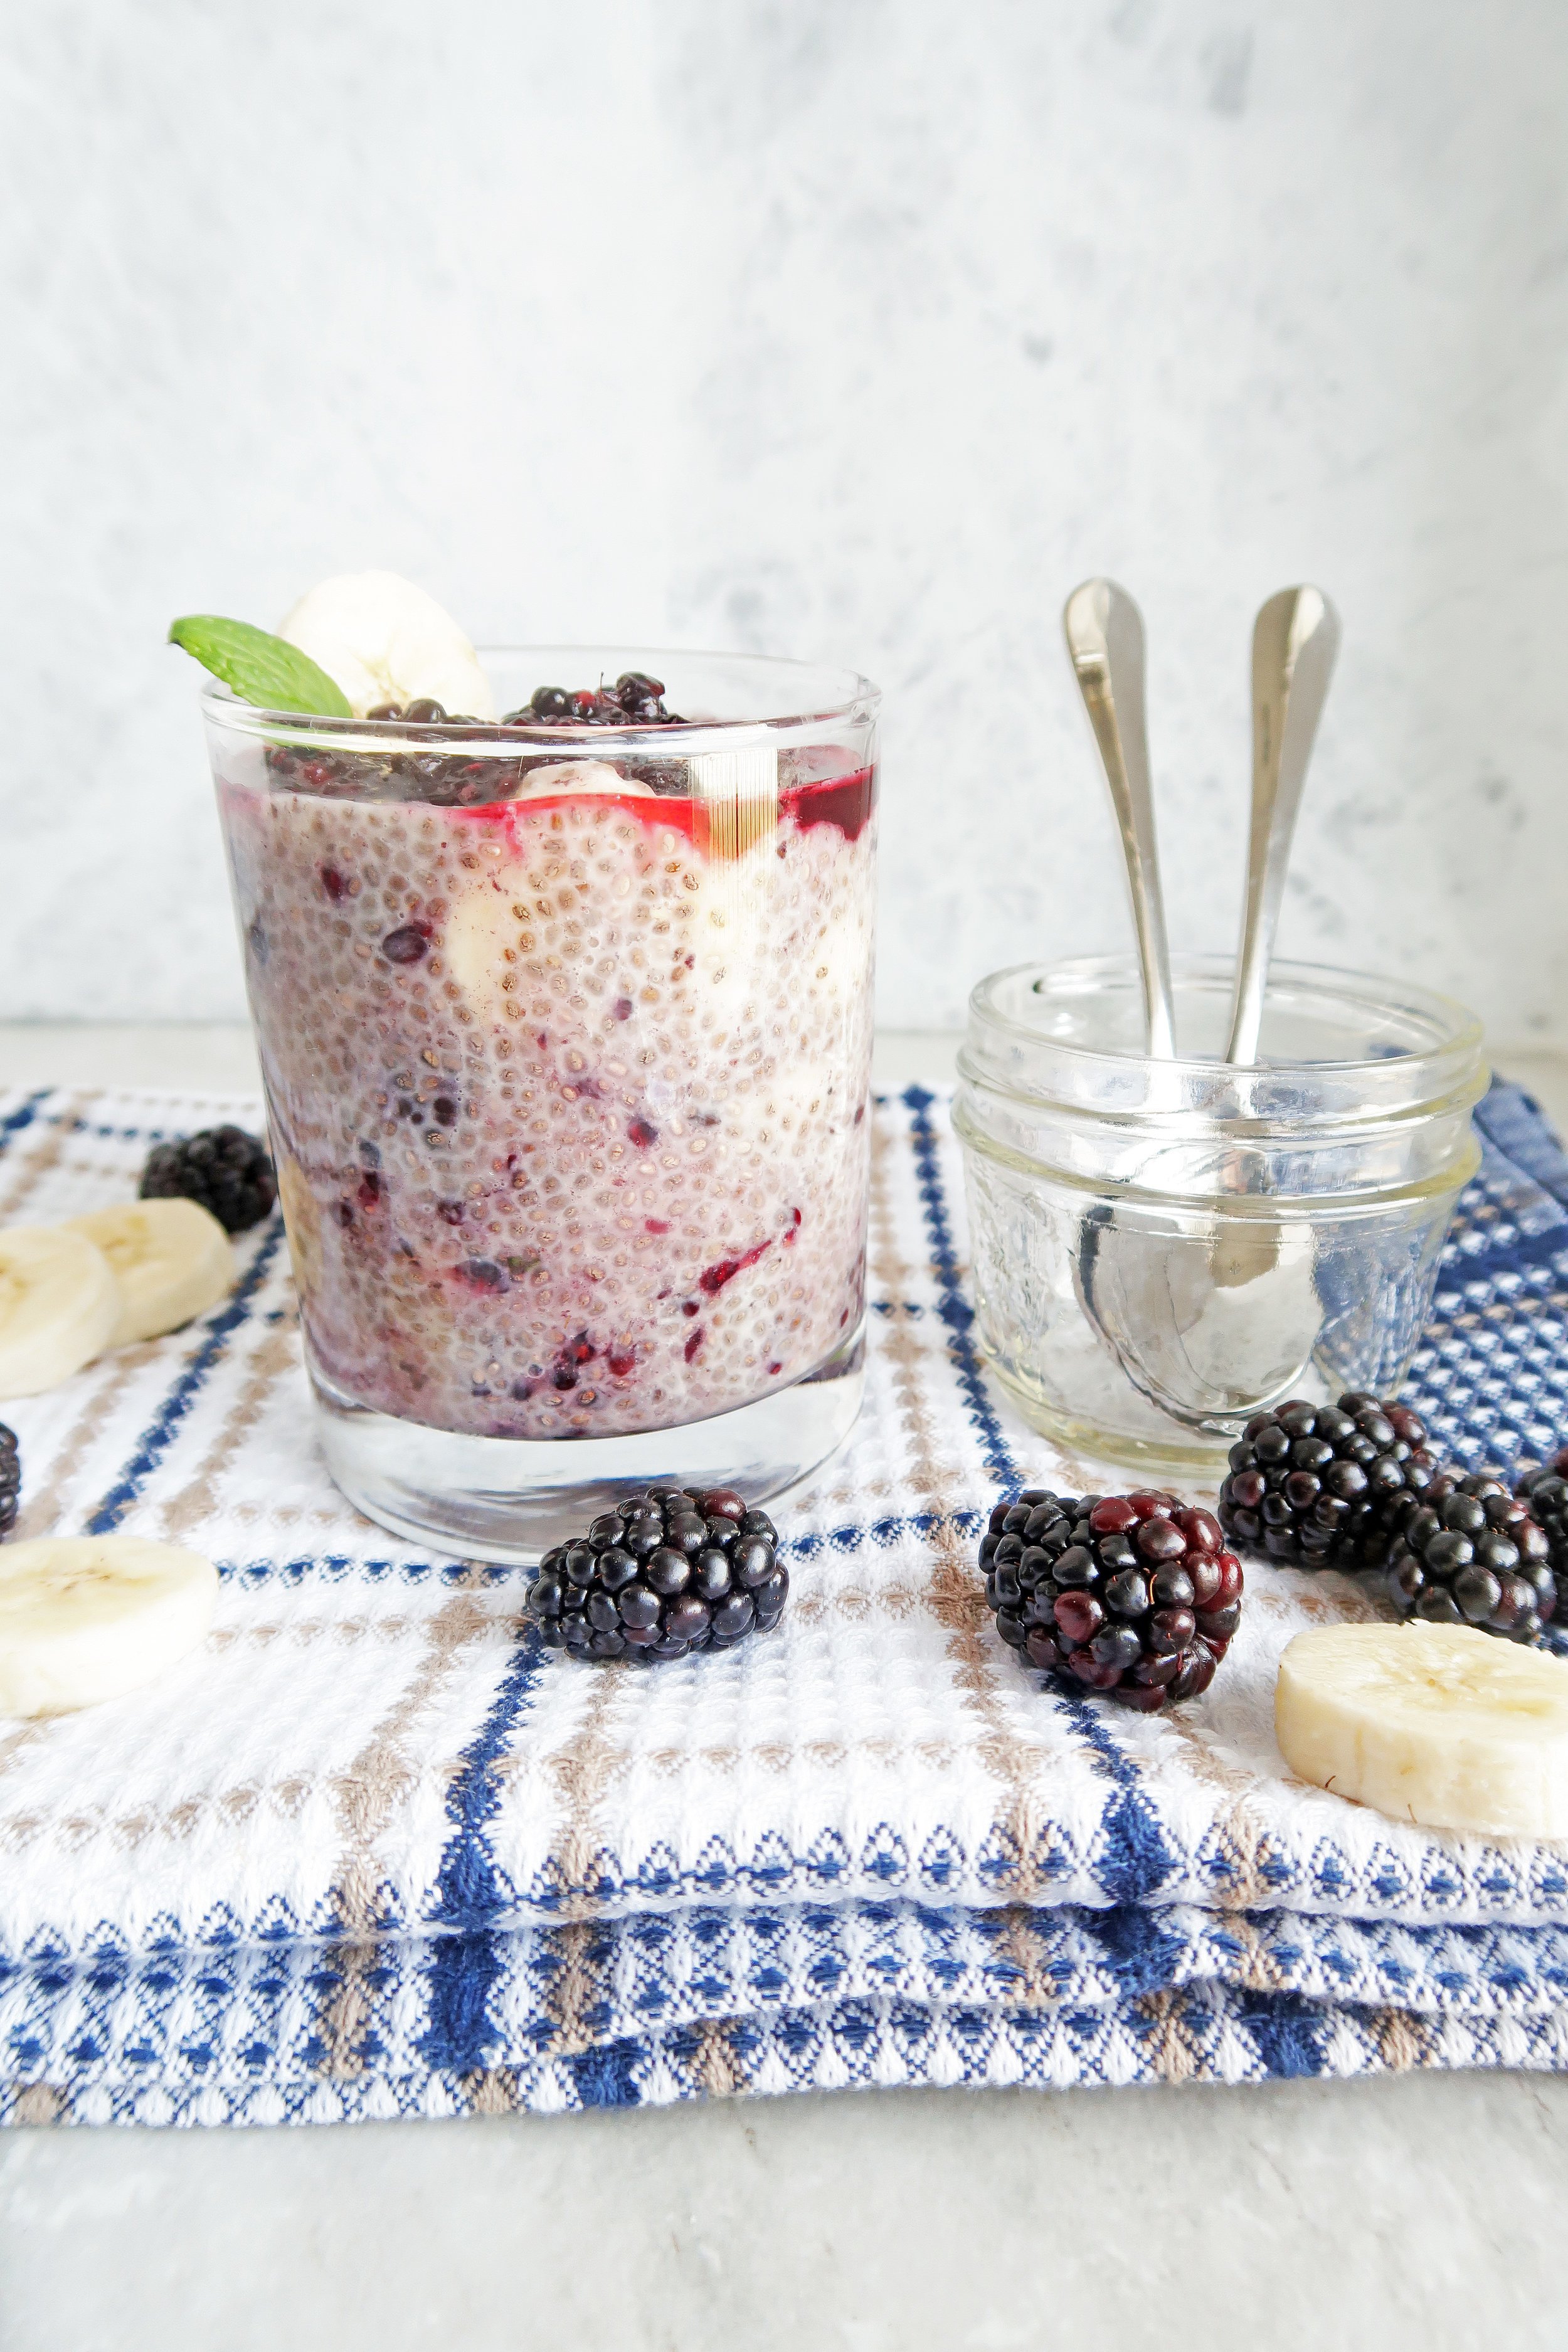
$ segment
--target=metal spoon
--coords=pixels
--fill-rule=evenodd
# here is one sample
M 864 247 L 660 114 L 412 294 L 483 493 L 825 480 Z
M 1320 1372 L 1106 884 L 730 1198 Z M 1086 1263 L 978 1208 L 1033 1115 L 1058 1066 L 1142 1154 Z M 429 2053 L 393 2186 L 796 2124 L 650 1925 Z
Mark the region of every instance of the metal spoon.
M 1275 940 L 1293 831 L 1311 750 L 1339 648 L 1340 623 L 1333 605 L 1318 588 L 1305 585 L 1280 591 L 1265 602 L 1255 621 L 1252 660 L 1253 730 L 1253 793 L 1246 903 L 1237 968 L 1231 1026 L 1226 1058 L 1232 1065 L 1253 1065 L 1257 1059 L 1268 971 Z
M 1178 1232 L 1162 1213 L 1147 1223 L 1140 1207 L 1096 1204 L 1081 1221 L 1074 1286 L 1087 1319 L 1136 1391 L 1180 1426 L 1217 1433 L 1243 1412 L 1286 1392 L 1310 1355 L 1321 1320 L 1310 1245 L 1273 1218 L 1196 1222 Z M 1255 1055 L 1263 994 L 1296 810 L 1338 640 L 1338 620 L 1320 591 L 1300 588 L 1270 599 L 1259 614 L 1254 637 L 1255 750 L 1253 824 L 1246 927 L 1240 953 L 1230 1061 Z M 1068 643 L 1100 744 L 1122 831 L 1135 910 L 1152 902 L 1152 920 L 1138 926 L 1152 1056 L 1163 983 L 1169 1034 L 1169 999 L 1144 754 L 1131 762 L 1143 785 L 1142 812 L 1116 731 L 1117 714 L 1142 747 L 1142 635 L 1135 607 L 1111 583 L 1095 582 L 1075 593 L 1065 616 Z M 1126 668 L 1136 684 L 1120 691 Z
M 1341 638 L 1337 612 L 1319 589 L 1305 585 L 1279 592 L 1264 603 L 1255 620 L 1252 654 L 1253 793 L 1246 903 L 1237 958 L 1227 1064 L 1256 1066 L 1269 966 L 1302 788 Z M 1257 1379 L 1265 1363 L 1295 1358 L 1305 1367 L 1321 1326 L 1311 1233 L 1292 1223 L 1258 1216 L 1232 1221 L 1215 1235 L 1209 1255 L 1216 1307 L 1223 1297 L 1247 1334 L 1236 1353 Z
M 1096 577 L 1073 591 L 1064 608 L 1062 627 L 1104 767 L 1123 847 L 1139 953 L 1144 1008 L 1146 1051 L 1152 1059 L 1173 1059 L 1175 1048 L 1169 963 L 1158 864 L 1146 728 L 1144 632 L 1140 611 L 1131 597 L 1114 582 Z
M 1144 627 L 1135 601 L 1113 581 L 1096 577 L 1076 588 L 1064 607 L 1063 625 L 1068 648 L 1099 747 L 1123 848 L 1139 956 L 1147 1055 L 1152 1060 L 1173 1061 L 1175 1046 L 1169 962 L 1158 866 L 1145 713 Z M 1144 1349 L 1163 1357 L 1172 1309 L 1161 1295 L 1165 1253 L 1162 1244 L 1152 1256 L 1145 1235 L 1129 1228 L 1110 1204 L 1100 1201 L 1087 1209 L 1080 1223 L 1074 1270 L 1075 1290 L 1087 1322 L 1134 1386 L 1158 1405 L 1162 1391 L 1142 1361 Z M 1079 1383 L 1093 1382 L 1093 1366 L 1079 1367 Z

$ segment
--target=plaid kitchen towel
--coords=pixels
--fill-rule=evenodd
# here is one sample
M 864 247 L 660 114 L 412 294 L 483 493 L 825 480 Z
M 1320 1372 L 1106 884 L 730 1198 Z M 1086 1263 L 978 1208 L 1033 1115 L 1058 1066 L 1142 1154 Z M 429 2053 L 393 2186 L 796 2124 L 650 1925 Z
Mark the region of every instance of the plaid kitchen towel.
M 1480 2065 L 1558 2070 L 1568 2064 L 1568 1939 L 1560 1929 L 1387 1927 L 1283 1913 L 942 1907 L 856 1903 L 699 1909 L 546 1928 L 350 1943 L 301 1939 L 34 1962 L 0 1978 L 0 2039 L 11 2065 L 5 2111 L 12 2121 L 273 2122 L 653 2104 L 723 2093 L 917 2084 L 1057 2087 L 1169 2080 L 1242 2081 Z
M 876 1111 L 868 1405 L 847 1448 L 788 1511 L 792 1608 L 769 1639 L 646 1675 L 584 1669 L 541 1649 L 520 1622 L 518 1573 L 431 1554 L 371 1528 L 337 1497 L 314 1453 L 281 1235 L 275 1222 L 247 1240 L 232 1300 L 184 1333 L 112 1356 L 48 1395 L 5 1408 L 24 1442 L 24 1533 L 122 1528 L 189 1543 L 217 1560 L 225 1588 L 206 1648 L 146 1691 L 79 1716 L 0 1727 L 0 2099 L 11 2118 L 270 2119 L 658 2098 L 868 2081 L 1114 2081 L 1440 2064 L 1560 2064 L 1568 1853 L 1404 1827 L 1289 1779 L 1271 1738 L 1273 1668 L 1294 1630 L 1374 1605 L 1347 1580 L 1256 1568 L 1241 1634 L 1206 1697 L 1166 1720 L 1056 1694 L 994 1638 L 972 1559 L 994 1500 L 1033 1480 L 1079 1492 L 1106 1480 L 1030 1433 L 998 1399 L 975 1360 L 963 1290 L 961 1193 L 945 1098 L 914 1087 Z M 1435 1318 L 1408 1389 L 1451 1454 L 1474 1464 L 1542 1453 L 1568 1421 L 1568 1181 L 1555 1139 L 1526 1097 L 1499 1087 L 1481 1111 L 1487 1155 L 1451 1236 Z M 60 1091 L 0 1097 L 0 1221 L 39 1223 L 129 1196 L 150 1141 L 226 1117 L 255 1122 L 254 1102 Z

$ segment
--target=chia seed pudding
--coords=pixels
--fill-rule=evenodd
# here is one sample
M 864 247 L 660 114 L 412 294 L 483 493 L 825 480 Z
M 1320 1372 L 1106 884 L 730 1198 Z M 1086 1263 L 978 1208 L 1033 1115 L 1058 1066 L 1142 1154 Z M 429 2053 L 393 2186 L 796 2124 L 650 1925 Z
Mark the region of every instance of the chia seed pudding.
M 808 1378 L 855 1335 L 863 1315 L 876 786 L 871 735 L 704 755 L 686 721 L 638 756 L 603 751 L 584 716 L 554 743 L 531 708 L 484 729 L 375 719 L 331 734 L 285 719 L 243 729 L 226 697 L 207 704 L 219 795 L 305 1342 L 317 1376 L 344 1396 L 392 1416 L 468 1435 L 550 1440 L 657 1431 L 710 1417 Z

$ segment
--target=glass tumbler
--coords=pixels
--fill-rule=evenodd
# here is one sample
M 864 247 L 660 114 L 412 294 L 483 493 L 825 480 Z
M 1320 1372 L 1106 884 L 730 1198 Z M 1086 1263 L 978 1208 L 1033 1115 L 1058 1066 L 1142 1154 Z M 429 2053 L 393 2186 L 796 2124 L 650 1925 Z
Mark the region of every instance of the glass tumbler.
M 479 1557 L 526 1562 L 650 1479 L 736 1485 L 759 1502 L 810 1471 L 847 1434 L 862 1398 L 879 695 L 863 678 L 793 663 L 605 647 L 538 647 L 484 655 L 500 708 L 524 707 L 537 687 L 653 673 L 679 723 L 642 725 L 318 720 L 250 708 L 214 684 L 203 698 L 321 1442 L 333 1478 L 359 1509 L 399 1533 Z
M 1292 1395 L 1322 1402 L 1348 1389 L 1396 1393 L 1430 1310 L 1441 1246 L 1456 1199 L 1479 1161 L 1469 1113 L 1488 1082 L 1479 1024 L 1458 1004 L 1405 984 L 1303 965 L 1276 964 L 1269 979 L 1258 1066 L 1235 1068 L 1223 1062 L 1234 970 L 1227 959 L 1176 959 L 1173 978 L 1181 1059 L 1161 1063 L 1144 1054 L 1142 1001 L 1135 965 L 1119 959 L 1084 959 L 998 971 L 973 990 L 954 1115 L 964 1158 L 979 1337 L 994 1371 L 1030 1423 L 1071 1448 L 1149 1469 L 1215 1469 L 1252 1413 Z

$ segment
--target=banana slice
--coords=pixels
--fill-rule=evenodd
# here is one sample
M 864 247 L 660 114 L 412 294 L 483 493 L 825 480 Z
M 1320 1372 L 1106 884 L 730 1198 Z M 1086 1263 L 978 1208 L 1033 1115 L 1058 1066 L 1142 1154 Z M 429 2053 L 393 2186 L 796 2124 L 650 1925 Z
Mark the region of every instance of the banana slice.
M 317 1293 L 322 1260 L 322 1242 L 320 1212 L 309 1181 L 299 1163 L 281 1147 L 275 1150 L 277 1180 L 296 1290 L 301 1304 L 309 1304 Z
M 1285 1760 L 1300 1777 L 1403 1821 L 1502 1836 L 1555 1838 L 1568 1835 L 1568 1665 L 1550 1655 L 1464 1627 L 1416 1622 L 1404 1625 L 1343 1624 L 1313 1629 L 1295 1636 L 1282 1656 L 1276 1689 L 1276 1731 Z
M 442 607 L 418 587 L 392 572 L 370 572 L 331 577 L 315 586 L 296 603 L 281 625 L 279 635 L 315 660 L 340 686 L 358 718 L 383 704 L 432 697 L 451 715 L 489 719 L 497 715 L 490 687 L 470 643 Z
M 457 898 L 444 927 L 443 950 L 447 971 L 478 1012 L 498 1011 L 504 1001 L 498 992 L 507 969 L 506 950 L 515 950 L 523 927 L 513 908 L 513 891 L 494 887 L 487 880 Z
M 140 1201 L 70 1220 L 65 1229 L 83 1235 L 107 1256 L 120 1291 L 120 1316 L 109 1345 L 115 1348 L 172 1331 L 217 1303 L 232 1287 L 237 1271 L 232 1245 L 219 1221 L 199 1204 L 182 1197 Z
M 566 795 L 611 794 L 620 797 L 657 797 L 652 787 L 641 779 L 623 777 L 608 761 L 584 761 L 543 762 L 529 771 L 516 796 L 520 799 L 552 797 Z
M 524 923 L 512 910 L 518 889 L 503 871 L 458 896 L 445 924 L 442 946 L 447 970 L 478 1010 L 497 1010 L 504 1000 L 497 992 L 507 968 L 506 950 L 515 950 Z M 639 780 L 626 780 L 606 761 L 581 761 L 545 763 L 531 771 L 518 796 L 519 801 L 572 794 L 654 798 L 653 789 Z
M 0 1398 L 10 1399 L 39 1393 L 69 1377 L 110 1344 L 120 1315 L 120 1295 L 107 1257 L 86 1235 L 60 1227 L 15 1227 L 0 1232 Z
M 34 1539 L 0 1548 L 0 1717 L 30 1717 L 65 1712 L 116 1696 L 149 1680 L 199 1644 L 210 1625 L 219 1584 L 216 1570 L 206 1559 L 181 1548 L 125 1535 Z

